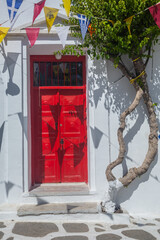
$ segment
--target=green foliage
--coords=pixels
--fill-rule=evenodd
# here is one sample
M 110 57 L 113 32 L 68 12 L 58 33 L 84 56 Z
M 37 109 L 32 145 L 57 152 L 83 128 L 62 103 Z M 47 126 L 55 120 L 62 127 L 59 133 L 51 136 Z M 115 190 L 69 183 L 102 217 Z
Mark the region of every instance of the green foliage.
M 154 104 L 152 105 L 157 107 L 158 103 L 152 103 Z
M 100 0 L 102 1 L 94 0 L 73 0 L 71 8 L 73 15 L 69 20 L 68 24 L 72 25 L 71 26 L 72 36 L 76 37 L 81 38 L 80 26 L 77 17 L 76 19 L 76 14 L 79 13 L 83 14 L 90 18 L 91 18 L 91 25 L 93 29 L 92 38 L 88 32 L 83 43 L 77 46 L 70 46 L 63 50 L 63 54 L 70 53 L 75 55 L 79 55 L 83 54 L 82 49 L 88 49 L 87 53 L 91 56 L 98 59 L 101 57 L 107 59 L 111 57 L 115 59 L 115 65 L 119 62 L 120 56 L 124 54 L 128 54 L 132 59 L 135 56 L 143 56 L 146 51 L 150 48 L 152 44 L 157 42 L 157 38 L 160 33 L 160 30 L 153 19 L 149 11 L 145 9 L 159 2 L 160 1 L 154 0 Z M 125 20 L 134 15 L 131 25 L 131 34 L 130 36 Z M 113 23 L 107 20 L 114 20 L 114 25 Z

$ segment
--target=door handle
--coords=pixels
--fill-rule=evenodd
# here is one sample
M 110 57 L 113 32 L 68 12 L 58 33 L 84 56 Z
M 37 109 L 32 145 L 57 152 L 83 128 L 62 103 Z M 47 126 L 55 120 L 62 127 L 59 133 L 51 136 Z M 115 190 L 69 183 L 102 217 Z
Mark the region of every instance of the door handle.
M 57 131 L 58 128 L 58 123 L 56 121 L 55 125 Z
M 63 150 L 63 148 L 64 140 L 62 138 L 60 141 L 61 146 L 61 150 Z

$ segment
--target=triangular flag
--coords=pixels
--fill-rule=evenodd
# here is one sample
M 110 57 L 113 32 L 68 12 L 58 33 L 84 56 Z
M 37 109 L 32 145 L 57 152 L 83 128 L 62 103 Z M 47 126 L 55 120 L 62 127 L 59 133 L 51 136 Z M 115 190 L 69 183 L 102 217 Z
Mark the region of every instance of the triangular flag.
M 6 27 L 0 27 L 0 43 L 1 43 L 3 39 L 4 39 L 8 32 L 10 28 Z
M 129 35 L 131 35 L 131 31 L 130 28 L 132 20 L 134 16 L 134 15 L 124 20 L 125 21 L 126 21 L 127 26 L 129 33 Z
M 7 2 L 9 16 L 11 23 L 15 17 L 17 12 L 21 5 L 23 1 L 24 0 L 6 0 Z
M 59 9 L 47 7 L 44 7 L 44 11 L 46 20 L 47 28 L 48 28 L 48 32 L 50 32 L 51 28 L 58 13 Z
M 151 14 L 154 19 L 155 22 L 158 26 L 160 29 L 160 3 L 157 4 L 153 6 L 149 7 L 149 10 Z
M 34 11 L 33 20 L 32 25 L 39 14 L 40 14 L 43 8 L 46 1 L 47 0 L 43 0 L 39 2 L 34 4 Z
M 28 37 L 29 43 L 30 41 L 30 46 L 32 47 L 35 43 L 37 39 L 39 34 L 40 28 L 26 28 L 25 31 L 26 29 L 26 33 Z
M 94 32 L 95 34 L 96 29 L 93 28 L 91 24 L 89 24 L 88 29 L 88 30 L 89 31 L 91 38 Z
M 63 46 L 64 49 L 67 38 L 70 26 L 63 26 L 61 27 L 57 27 L 56 30 L 61 42 Z
M 81 14 L 77 14 L 78 16 L 79 21 L 82 35 L 83 40 L 84 40 L 86 33 L 88 29 L 89 23 L 90 25 L 90 21 L 87 17 L 86 19 L 86 16 Z
M 63 0 L 64 6 L 66 12 L 68 17 L 69 17 L 70 9 L 71 4 L 71 0 Z

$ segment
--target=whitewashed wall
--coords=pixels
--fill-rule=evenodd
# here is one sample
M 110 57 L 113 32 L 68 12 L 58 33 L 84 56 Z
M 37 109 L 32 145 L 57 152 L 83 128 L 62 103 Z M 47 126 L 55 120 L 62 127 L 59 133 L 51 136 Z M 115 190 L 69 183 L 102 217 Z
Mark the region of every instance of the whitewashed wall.
M 1 105 L 0 112 L 0 196 L 0 204 L 4 203 L 19 204 L 23 202 L 32 203 L 36 203 L 37 199 L 25 197 L 30 187 L 31 179 L 30 146 L 30 132 L 29 105 L 30 94 L 29 90 L 30 76 L 30 70 L 29 59 L 30 55 L 39 54 L 52 55 L 55 50 L 61 49 L 61 45 L 57 35 L 47 35 L 38 37 L 36 44 L 33 48 L 29 48 L 27 37 L 16 37 L 8 36 L 2 46 L 0 57 L 0 101 Z M 96 201 L 100 202 L 103 197 L 104 192 L 108 186 L 105 176 L 105 169 L 108 164 L 116 159 L 118 152 L 117 130 L 119 123 L 119 117 L 121 112 L 131 103 L 134 98 L 135 94 L 133 87 L 126 78 L 122 78 L 120 81 L 116 82 L 122 75 L 120 71 L 114 68 L 111 62 L 91 60 L 87 57 L 87 74 L 88 122 L 89 176 L 90 194 L 83 196 L 63 196 L 48 197 L 46 201 L 53 202 L 82 201 Z M 148 172 L 141 177 L 137 179 L 126 188 L 121 191 L 118 196 L 118 203 L 131 214 L 156 215 L 160 214 L 160 167 L 158 154 Z M 114 170 L 115 175 L 118 177 L 122 176 L 128 168 L 135 166 L 139 166 L 143 161 L 147 148 L 148 142 L 147 138 L 149 131 L 145 106 L 141 100 L 141 105 L 127 119 L 127 127 L 124 134 L 127 150 L 125 162 Z M 160 108 L 159 102 L 160 82 L 160 63 L 159 56 L 160 48 L 157 44 L 154 54 L 147 67 L 149 89 L 154 102 L 158 103 L 156 110 L 158 122 L 160 120 L 159 112 Z M 28 23 L 28 16 L 32 16 L 33 12 L 33 8 L 29 2 L 25 1 L 21 10 L 31 7 L 29 10 L 20 16 L 15 25 L 16 28 L 23 23 Z M 4 1 L 0 0 L 0 4 L 4 6 L 4 11 L 0 18 L 1 21 L 5 21 L 8 17 L 7 10 Z M 59 8 L 59 1 L 46 0 L 46 6 Z M 74 39 L 68 38 L 67 44 L 75 44 Z M 130 62 L 128 67 L 131 68 Z M 60 13 L 64 13 L 63 9 Z

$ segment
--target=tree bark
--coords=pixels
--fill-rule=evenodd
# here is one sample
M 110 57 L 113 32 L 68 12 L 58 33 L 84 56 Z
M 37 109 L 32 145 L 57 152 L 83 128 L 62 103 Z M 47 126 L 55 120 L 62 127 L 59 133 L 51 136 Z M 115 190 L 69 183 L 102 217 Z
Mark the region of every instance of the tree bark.
M 148 118 L 150 130 L 150 133 L 148 139 L 148 150 L 144 160 L 141 166 L 137 168 L 131 168 L 125 176 L 119 179 L 119 180 L 123 185 L 124 186 L 128 186 L 137 176 L 141 176 L 143 174 L 148 170 L 150 165 L 154 159 L 158 149 L 158 126 L 154 109 L 153 103 L 150 96 L 147 82 L 146 78 L 146 74 L 145 74 L 141 77 L 143 92 L 143 99 L 147 109 L 148 114 Z M 139 59 L 135 62 L 133 62 L 135 70 L 138 76 L 141 72 L 144 71 L 144 64 L 142 59 Z
M 135 98 L 131 105 L 121 114 L 120 119 L 120 126 L 117 132 L 118 139 L 119 145 L 119 154 L 117 159 L 113 162 L 109 164 L 106 170 L 106 176 L 108 181 L 112 181 L 116 180 L 116 177 L 113 175 L 112 170 L 113 168 L 122 163 L 124 158 L 125 152 L 125 145 L 123 137 L 123 132 L 125 128 L 125 122 L 126 118 L 137 106 L 138 105 L 143 94 L 143 91 L 140 87 L 137 91 Z
M 102 203 L 101 202 L 102 207 L 102 211 L 112 213 L 115 211 L 116 201 L 116 197 L 117 193 L 123 186 L 127 187 L 135 178 L 142 175 L 148 170 L 150 165 L 154 159 L 158 149 L 158 126 L 155 113 L 153 104 L 149 93 L 148 86 L 146 78 L 146 72 L 140 78 L 140 82 L 134 81 L 133 85 L 136 91 L 136 95 L 134 100 L 130 106 L 121 114 L 120 119 L 120 126 L 117 133 L 119 145 L 119 154 L 117 159 L 113 162 L 109 164 L 106 170 L 106 177 L 109 183 L 109 188 Z M 124 176 L 122 178 L 116 179 L 112 172 L 113 168 L 122 163 L 125 155 L 125 145 L 123 136 L 123 132 L 125 128 L 125 120 L 128 115 L 136 108 L 140 101 L 142 97 L 147 108 L 150 132 L 148 139 L 148 150 L 144 160 L 141 166 L 137 168 L 133 168 L 129 169 L 128 173 Z M 145 65 L 142 59 L 136 56 L 134 59 L 137 58 L 137 61 L 133 61 L 134 68 L 138 77 L 145 69 Z M 119 63 L 118 67 L 127 78 L 131 81 L 131 75 L 128 71 L 126 67 L 120 63 Z M 110 60 L 113 62 L 113 59 Z

